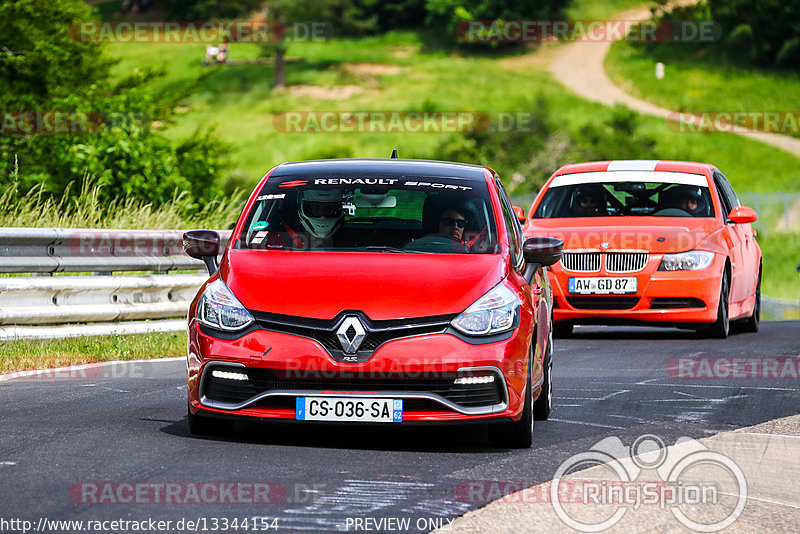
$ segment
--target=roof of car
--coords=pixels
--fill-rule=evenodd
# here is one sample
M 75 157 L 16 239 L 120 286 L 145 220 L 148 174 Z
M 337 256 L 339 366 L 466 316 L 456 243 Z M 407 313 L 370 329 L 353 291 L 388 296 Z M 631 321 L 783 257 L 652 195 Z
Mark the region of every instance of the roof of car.
M 472 180 L 485 180 L 485 173 L 488 169 L 478 165 L 430 160 L 402 159 L 331 159 L 327 160 L 316 160 L 284 163 L 275 168 L 271 176 L 278 177 L 315 174 L 320 175 L 413 175 L 420 176 L 458 178 Z
M 640 171 L 680 172 L 694 174 L 705 174 L 706 170 L 715 168 L 714 166 L 706 163 L 660 160 L 616 160 L 612 161 L 599 161 L 564 165 L 555 173 L 559 175 L 578 173 L 595 172 Z

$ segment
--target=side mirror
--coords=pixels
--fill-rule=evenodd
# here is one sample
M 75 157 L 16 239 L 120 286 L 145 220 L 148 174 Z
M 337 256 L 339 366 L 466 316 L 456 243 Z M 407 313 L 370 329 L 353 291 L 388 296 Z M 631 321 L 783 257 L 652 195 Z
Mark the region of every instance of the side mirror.
M 754 209 L 744 206 L 738 206 L 733 208 L 728 216 L 728 221 L 738 224 L 750 223 L 755 222 L 758 218 L 758 214 Z
M 550 237 L 538 236 L 526 239 L 523 245 L 523 256 L 528 265 L 523 275 L 529 284 L 532 279 L 534 273 L 541 267 L 553 265 L 561 259 L 563 252 L 563 241 L 559 239 Z
M 522 208 L 518 206 L 513 206 L 513 210 L 517 218 L 521 224 L 524 224 L 526 220 L 526 217 L 524 212 Z
M 194 258 L 201 259 L 205 264 L 210 274 L 214 274 L 218 269 L 219 265 L 217 259 L 219 252 L 220 237 L 217 232 L 209 230 L 195 230 L 185 232 L 183 236 L 183 248 L 186 254 Z

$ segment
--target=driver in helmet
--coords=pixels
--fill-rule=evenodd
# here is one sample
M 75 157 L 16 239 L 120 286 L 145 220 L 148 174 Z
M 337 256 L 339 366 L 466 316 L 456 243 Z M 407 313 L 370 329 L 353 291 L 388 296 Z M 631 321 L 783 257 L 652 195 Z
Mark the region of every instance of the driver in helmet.
M 573 216 L 586 217 L 605 215 L 605 205 L 604 188 L 598 184 L 589 184 L 580 186 L 575 195 L 575 203 L 573 207 Z
M 686 212 L 693 216 L 702 216 L 703 199 L 702 192 L 699 187 L 689 186 L 679 186 L 676 190 L 677 208 Z
M 298 192 L 298 214 L 300 222 L 308 235 L 310 248 L 330 246 L 333 236 L 342 225 L 343 221 L 343 200 L 342 191 L 338 189 L 328 190 L 306 190 Z

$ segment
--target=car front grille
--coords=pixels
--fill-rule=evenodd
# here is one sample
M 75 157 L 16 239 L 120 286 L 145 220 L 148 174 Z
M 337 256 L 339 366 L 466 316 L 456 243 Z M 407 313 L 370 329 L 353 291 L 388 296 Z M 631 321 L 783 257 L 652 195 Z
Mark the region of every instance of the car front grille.
M 619 310 L 630 309 L 636 306 L 641 297 L 616 297 L 618 296 L 606 297 L 589 296 L 583 297 L 573 296 L 565 298 L 571 307 L 578 309 L 599 310 Z
M 600 270 L 601 257 L 600 252 L 563 252 L 561 263 L 564 269 L 575 272 L 596 272 Z
M 409 319 L 398 321 L 371 321 L 362 315 L 354 314 L 359 316 L 366 330 L 366 335 L 359 348 L 359 353 L 372 353 L 381 345 L 389 341 L 401 338 L 443 332 L 448 328 L 450 321 L 456 316 L 440 316 Z M 336 334 L 336 328 L 340 324 L 341 318 L 330 320 L 321 320 L 251 311 L 259 327 L 263 329 L 296 335 L 316 340 L 331 353 L 342 352 L 342 346 Z M 341 315 L 355 315 L 350 313 Z
M 606 271 L 613 273 L 635 272 L 644 269 L 649 259 L 649 252 L 602 252 L 598 251 L 596 252 L 564 252 L 561 262 L 562 267 L 566 270 L 574 272 L 582 272 L 587 273 L 600 271 L 601 265 L 601 259 L 604 258 Z
M 606 270 L 609 272 L 619 273 L 628 272 L 635 272 L 644 269 L 648 261 L 649 255 L 647 252 L 608 252 L 606 255 Z
M 214 369 L 246 374 L 249 380 L 234 380 L 216 377 L 210 372 L 204 373 L 203 396 L 212 401 L 230 404 L 240 404 L 264 393 L 284 391 L 294 392 L 297 396 L 310 395 L 324 391 L 342 391 L 348 394 L 361 392 L 378 393 L 382 392 L 401 393 L 420 393 L 436 395 L 461 407 L 468 408 L 490 407 L 504 403 L 504 382 L 496 377 L 495 381 L 487 384 L 455 384 L 454 380 L 460 375 L 453 373 L 423 374 L 409 378 L 398 374 L 387 374 L 383 376 L 369 375 L 355 378 L 347 375 L 328 376 L 331 374 L 308 371 L 285 371 L 214 365 Z M 294 403 L 287 403 L 283 398 L 295 399 L 291 394 L 278 397 L 266 397 L 259 405 L 285 404 L 292 408 Z M 413 404 L 432 404 L 415 402 L 422 399 L 407 399 Z M 439 409 L 444 408 L 438 403 Z

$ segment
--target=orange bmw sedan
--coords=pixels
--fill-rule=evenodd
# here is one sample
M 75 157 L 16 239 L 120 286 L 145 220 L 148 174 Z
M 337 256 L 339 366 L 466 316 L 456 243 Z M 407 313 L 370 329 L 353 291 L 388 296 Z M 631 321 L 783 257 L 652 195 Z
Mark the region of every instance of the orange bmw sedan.
M 536 197 L 523 225 L 526 236 L 551 236 L 564 240 L 563 260 L 547 270 L 553 290 L 555 333 L 562 336 L 571 334 L 574 324 L 655 325 L 696 329 L 712 337 L 727 338 L 731 327 L 753 332 L 759 329 L 761 302 L 760 292 L 762 256 L 751 223 L 758 219 L 755 210 L 741 205 L 726 177 L 714 165 L 688 162 L 638 160 L 592 162 L 566 165 L 554 173 Z

